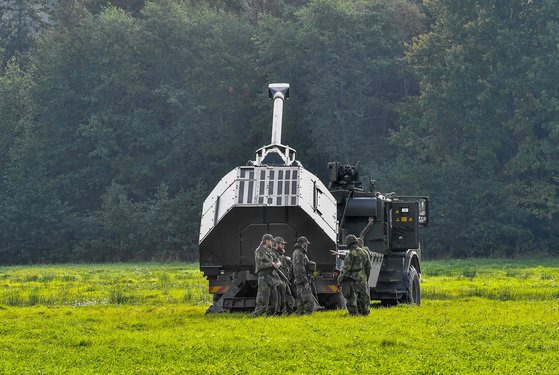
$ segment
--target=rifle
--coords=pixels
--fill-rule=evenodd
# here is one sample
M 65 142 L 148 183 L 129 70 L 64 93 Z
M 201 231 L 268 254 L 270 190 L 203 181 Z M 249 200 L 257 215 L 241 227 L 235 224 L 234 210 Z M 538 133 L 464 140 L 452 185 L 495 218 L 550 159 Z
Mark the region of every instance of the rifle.
M 312 293 L 311 294 L 313 300 L 314 306 L 313 310 L 316 311 L 321 311 L 325 309 L 325 307 L 321 305 L 318 299 L 318 295 L 316 286 L 315 282 L 315 278 L 314 276 L 310 276 L 310 282 L 309 282 L 311 289 Z
M 291 286 L 291 284 L 289 280 L 285 274 L 280 270 L 279 269 L 275 269 L 275 270 L 282 281 L 283 281 L 289 286 Z

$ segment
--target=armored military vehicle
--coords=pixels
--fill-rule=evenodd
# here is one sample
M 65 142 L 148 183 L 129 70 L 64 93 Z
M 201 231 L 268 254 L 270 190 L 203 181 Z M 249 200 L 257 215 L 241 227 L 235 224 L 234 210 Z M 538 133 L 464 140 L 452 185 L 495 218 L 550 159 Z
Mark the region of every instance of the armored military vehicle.
M 346 235 L 353 234 L 363 238 L 365 246 L 371 250 L 373 267 L 369 281 L 372 299 L 380 300 L 387 305 L 402 303 L 420 304 L 420 250 L 418 232 L 420 226 L 426 226 L 428 222 L 428 197 L 406 197 L 376 192 L 364 190 L 356 167 L 335 162 L 329 163 L 330 178 L 327 186 L 296 159 L 294 149 L 281 143 L 283 104 L 289 97 L 289 84 L 277 83 L 268 86 L 269 97 L 273 100 L 272 143 L 257 150 L 254 159 L 244 166 L 236 167 L 220 180 L 203 203 L 199 240 L 200 268 L 209 282 L 209 292 L 215 296 L 208 312 L 250 311 L 254 309 L 258 278 L 254 273 L 254 252 L 265 232 L 282 237 L 288 242 L 287 255 L 291 255 L 298 236 L 305 236 L 310 240 L 309 257 L 318 264 L 314 275 L 316 292 L 321 305 L 331 307 L 340 307 L 340 292 L 336 277 L 343 262 L 340 256 L 332 256 L 330 250 L 337 249 L 342 255 L 345 248 L 343 241 Z

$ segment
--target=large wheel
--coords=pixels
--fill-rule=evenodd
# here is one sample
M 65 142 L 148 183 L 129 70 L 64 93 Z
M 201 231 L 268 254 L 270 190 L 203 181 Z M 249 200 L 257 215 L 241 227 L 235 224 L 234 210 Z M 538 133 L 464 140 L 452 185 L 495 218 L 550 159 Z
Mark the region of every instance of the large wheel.
M 420 288 L 419 275 L 417 271 L 413 265 L 411 265 L 409 270 L 408 277 L 407 295 L 404 299 L 404 303 L 409 304 L 414 304 L 419 306 L 421 299 L 421 292 Z
M 395 306 L 398 304 L 398 300 L 396 299 L 381 299 L 381 305 L 384 307 L 390 307 Z
M 344 299 L 341 293 L 326 294 L 326 293 L 322 294 L 318 294 L 318 299 L 321 305 L 325 307 L 327 310 L 342 309 L 346 308 Z

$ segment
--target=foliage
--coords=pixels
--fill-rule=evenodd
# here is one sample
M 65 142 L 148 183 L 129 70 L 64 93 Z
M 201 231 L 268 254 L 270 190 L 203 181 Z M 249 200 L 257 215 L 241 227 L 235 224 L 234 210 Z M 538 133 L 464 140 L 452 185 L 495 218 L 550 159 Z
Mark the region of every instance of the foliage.
M 417 38 L 408 56 L 412 67 L 420 80 L 421 95 L 410 98 L 401 111 L 402 130 L 394 135 L 395 144 L 405 145 L 412 157 L 399 160 L 407 171 L 399 175 L 400 181 L 419 169 L 422 173 L 421 188 L 433 195 L 436 228 L 453 233 L 452 239 L 432 234 L 429 242 L 439 254 L 460 252 L 465 255 L 488 254 L 509 255 L 539 248 L 556 252 L 559 198 L 557 121 L 559 117 L 557 103 L 558 87 L 549 79 L 557 69 L 558 6 L 557 2 L 530 2 L 518 0 L 510 2 L 492 1 L 473 1 L 466 3 L 443 1 L 430 1 L 428 6 L 435 20 L 432 31 Z
M 147 5 L 140 18 L 135 18 L 118 8 L 108 8 L 97 15 L 83 12 L 79 23 L 67 23 L 42 42 L 34 58 L 33 84 L 21 99 L 21 106 L 32 105 L 33 112 L 18 146 L 11 150 L 12 168 L 8 168 L 7 183 L 13 185 L 14 196 L 4 193 L 5 223 L 0 229 L 5 239 L 2 249 L 4 262 L 43 261 L 60 259 L 103 260 L 140 259 L 192 259 L 195 249 L 201 205 L 207 185 L 213 185 L 230 167 L 225 164 L 236 160 L 236 164 L 246 161 L 243 132 L 251 102 L 239 106 L 239 98 L 228 94 L 234 89 L 245 96 L 251 96 L 252 85 L 250 28 L 236 17 L 203 9 L 194 10 L 175 3 Z M 8 70 L 2 86 L 7 97 L 11 92 L 15 74 Z M 10 131 L 18 124 L 7 116 L 1 123 Z M 39 230 L 29 230 L 24 215 L 38 219 L 31 223 Z M 24 239 L 13 235 L 24 229 L 30 236 Z M 215 143 L 217 133 L 224 137 L 218 148 Z M 6 142 L 14 142 L 11 133 L 6 133 Z M 45 247 L 50 250 L 50 256 L 42 253 Z M 127 196 L 121 200 L 114 194 Z
M 168 188 L 164 185 L 160 186 L 154 198 L 138 203 L 131 201 L 122 186 L 112 184 L 102 198 L 101 208 L 93 214 L 84 220 L 84 228 L 79 243 L 70 260 L 111 261 L 154 259 L 174 260 L 185 259 L 194 259 L 196 254 L 193 250 L 197 245 L 198 224 L 190 218 L 200 216 L 198 204 L 201 200 L 205 191 L 201 185 L 197 185 L 190 192 L 180 191 L 171 199 L 168 194 Z
M 34 103 L 28 99 L 34 84 L 31 75 L 25 72 L 13 61 L 6 67 L 5 73 L 0 75 L 0 124 L 2 124 L 2 131 L 0 135 L 0 161 L 1 165 L 6 165 L 10 159 L 10 151 L 14 146 L 17 140 L 21 138 L 24 132 L 25 126 L 34 116 Z
M 558 88 L 553 77 L 558 69 L 558 2 L 476 0 L 471 2 L 396 0 L 385 1 L 283 0 L 169 0 L 152 2 L 111 0 L 59 0 L 55 2 L 11 0 L 0 6 L 2 70 L 0 76 L 0 263 L 173 259 L 191 259 L 195 254 L 201 204 L 210 189 L 234 166 L 245 164 L 255 150 L 268 142 L 271 110 L 264 88 L 270 81 L 288 81 L 294 89 L 285 110 L 283 141 L 298 150 L 298 159 L 317 176 L 326 177 L 328 161 L 363 162 L 365 175 L 374 175 L 380 191 L 431 195 L 431 224 L 421 242 L 426 257 L 499 256 L 556 253 L 559 229 Z
M 53 10 L 52 2 L 45 0 L 4 0 L 0 5 L 0 67 L 3 69 L 12 58 L 22 58 L 28 50 L 35 46 L 37 40 L 53 22 L 52 16 Z
M 275 17 L 267 17 L 261 21 L 256 39 L 260 59 L 259 63 L 269 81 L 289 81 L 296 89 L 293 97 L 297 104 L 286 106 L 286 121 L 285 136 L 300 152 L 300 159 L 309 163 L 319 174 L 326 175 L 326 162 L 338 159 L 344 162 L 362 160 L 374 160 L 381 163 L 395 156 L 387 141 L 389 129 L 393 128 L 396 117 L 394 104 L 406 95 L 413 94 L 416 89 L 407 67 L 403 64 L 404 44 L 413 36 L 424 30 L 424 17 L 414 5 L 407 1 L 365 2 L 317 0 L 302 8 L 294 15 L 294 19 L 282 22 Z M 258 129 L 265 130 L 267 118 L 258 121 Z M 300 133 L 309 135 L 301 138 Z

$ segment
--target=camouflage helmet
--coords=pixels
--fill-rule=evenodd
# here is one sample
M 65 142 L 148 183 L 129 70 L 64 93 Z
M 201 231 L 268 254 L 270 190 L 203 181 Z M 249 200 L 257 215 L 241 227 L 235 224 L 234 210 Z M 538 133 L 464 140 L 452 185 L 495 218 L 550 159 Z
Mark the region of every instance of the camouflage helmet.
M 302 236 L 303 237 L 299 237 L 297 241 L 297 244 L 300 245 L 306 244 L 310 244 L 310 243 L 306 237 Z
M 264 234 L 262 237 L 262 242 L 264 242 L 268 240 L 273 241 L 274 241 L 274 237 L 270 234 Z
M 345 240 L 345 244 L 346 246 L 350 246 L 358 243 L 358 240 L 356 236 L 351 234 L 347 236 L 346 236 Z
M 361 237 L 357 237 L 358 245 L 358 246 L 362 246 L 364 245 L 364 241 Z
M 274 242 L 276 244 L 286 244 L 286 243 L 282 237 L 278 236 L 279 237 L 275 237 Z

